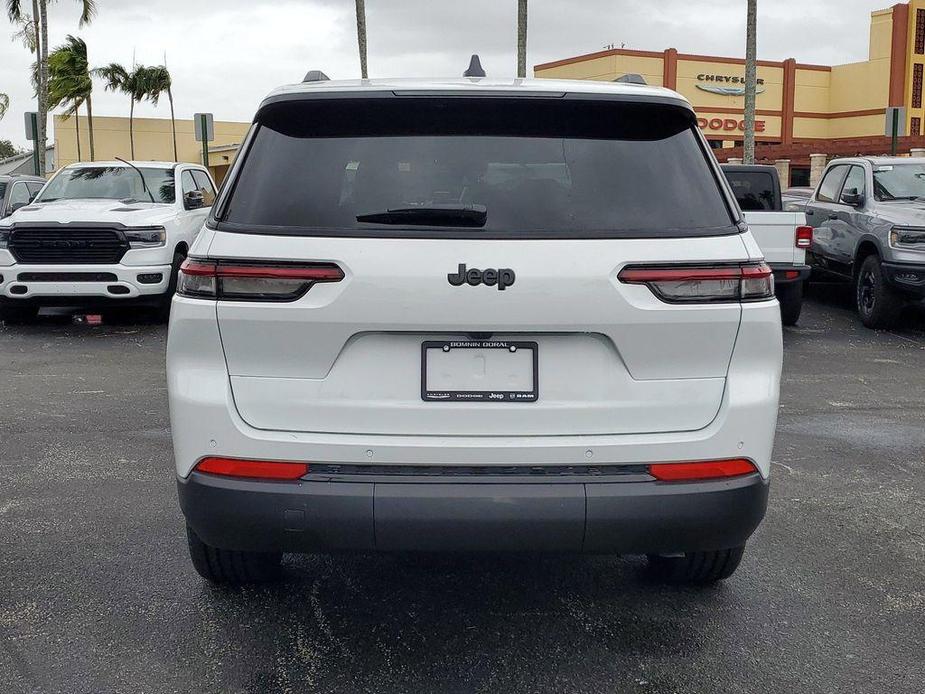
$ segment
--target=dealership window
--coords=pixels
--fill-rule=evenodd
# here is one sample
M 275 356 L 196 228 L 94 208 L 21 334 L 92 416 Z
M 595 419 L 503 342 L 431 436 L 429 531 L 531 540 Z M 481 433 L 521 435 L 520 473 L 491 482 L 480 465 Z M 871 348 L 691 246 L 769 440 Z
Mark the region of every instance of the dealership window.
M 810 187 L 810 167 L 806 166 L 791 166 L 791 187 Z
M 912 108 L 922 108 L 923 77 L 923 64 L 918 63 L 914 65 L 913 72 L 912 99 Z
M 912 117 L 910 123 L 910 134 L 913 136 L 917 136 L 921 135 L 921 117 Z
M 916 13 L 915 46 L 915 54 L 925 54 L 925 10 L 919 8 Z

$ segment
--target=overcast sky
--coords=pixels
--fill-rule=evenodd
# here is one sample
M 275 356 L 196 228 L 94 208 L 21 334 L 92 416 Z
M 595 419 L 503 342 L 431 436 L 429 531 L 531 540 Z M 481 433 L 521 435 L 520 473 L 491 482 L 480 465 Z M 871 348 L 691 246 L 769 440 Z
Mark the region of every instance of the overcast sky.
M 91 25 L 78 30 L 76 0 L 49 2 L 50 45 L 58 45 L 69 32 L 85 38 L 93 66 L 112 62 L 158 64 L 166 60 L 173 77 L 177 117 L 188 117 L 199 111 L 212 111 L 217 120 L 250 120 L 260 99 L 276 85 L 299 81 L 308 69 L 322 69 L 332 78 L 359 77 L 353 0 L 97 0 L 98 14 Z M 609 43 L 647 51 L 675 47 L 684 52 L 734 56 L 744 55 L 745 0 L 530 0 L 528 66 L 601 49 Z M 470 53 L 478 52 L 491 76 L 512 76 L 516 68 L 516 0 L 366 0 L 370 77 L 457 76 L 465 69 Z M 836 64 L 867 59 L 869 12 L 893 4 L 888 0 L 759 0 L 759 58 L 777 60 L 794 57 L 803 62 Z M 27 69 L 33 58 L 21 44 L 12 41 L 13 26 L 0 19 L 0 91 L 10 95 L 10 110 L 0 124 L 0 137 L 24 146 L 23 112 L 35 109 Z M 128 115 L 128 104 L 124 95 L 107 93 L 97 84 L 93 97 L 95 115 Z M 147 103 L 136 108 L 136 115 L 170 117 L 165 99 L 156 110 Z

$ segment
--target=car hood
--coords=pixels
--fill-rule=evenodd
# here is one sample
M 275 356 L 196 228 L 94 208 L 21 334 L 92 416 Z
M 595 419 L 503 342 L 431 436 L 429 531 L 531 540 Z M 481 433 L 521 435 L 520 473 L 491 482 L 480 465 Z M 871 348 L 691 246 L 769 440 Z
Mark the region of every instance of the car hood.
M 875 216 L 892 224 L 914 226 L 920 227 L 925 226 L 925 201 L 895 201 L 897 202 L 879 203 L 873 212 Z
M 125 226 L 148 226 L 162 223 L 174 215 L 174 206 L 169 204 L 143 203 L 139 202 L 125 203 L 115 200 L 82 199 L 78 200 L 62 200 L 43 203 L 34 203 L 20 209 L 0 222 L 4 227 L 22 223 L 44 222 L 59 223 L 96 223 L 121 224 Z

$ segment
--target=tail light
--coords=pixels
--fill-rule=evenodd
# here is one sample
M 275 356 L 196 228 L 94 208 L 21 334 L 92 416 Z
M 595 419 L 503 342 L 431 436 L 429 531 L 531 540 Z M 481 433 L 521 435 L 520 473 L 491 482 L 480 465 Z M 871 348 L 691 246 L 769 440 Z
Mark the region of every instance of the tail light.
M 195 466 L 195 471 L 227 477 L 274 480 L 297 480 L 309 472 L 309 465 L 305 463 L 281 462 L 248 460 L 217 457 L 206 457 Z
M 301 297 L 316 283 L 341 281 L 344 277 L 343 271 L 334 263 L 284 264 L 265 264 L 187 259 L 180 268 L 177 290 L 178 295 L 190 297 L 246 301 L 269 301 L 282 302 L 293 301 Z
M 620 281 L 627 284 L 646 284 L 659 299 L 668 303 L 722 303 L 765 300 L 774 297 L 774 278 L 770 268 L 765 262 L 739 265 L 695 266 L 628 266 L 617 275 Z
M 795 242 L 795 246 L 800 249 L 809 249 L 812 245 L 814 228 L 810 226 L 800 226 L 796 228 Z
M 649 474 L 660 481 L 673 482 L 732 478 L 751 474 L 756 472 L 756 468 L 753 462 L 745 458 L 737 459 L 675 463 L 663 463 L 648 465 Z

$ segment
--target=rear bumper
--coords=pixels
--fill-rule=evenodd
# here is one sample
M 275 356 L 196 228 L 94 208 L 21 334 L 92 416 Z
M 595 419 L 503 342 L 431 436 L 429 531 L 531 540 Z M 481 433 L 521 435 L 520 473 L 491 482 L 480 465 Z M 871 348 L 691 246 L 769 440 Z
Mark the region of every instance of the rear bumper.
M 914 298 L 925 298 L 925 264 L 912 264 L 883 262 L 881 266 L 887 281 L 894 289 Z
M 811 268 L 807 265 L 777 264 L 771 263 L 770 266 L 774 275 L 776 285 L 788 284 L 805 281 L 810 278 Z
M 744 544 L 764 518 L 770 484 L 758 474 L 723 481 L 664 483 L 646 479 L 638 481 L 450 481 L 414 478 L 397 480 L 387 475 L 367 476 L 354 481 L 328 479 L 273 482 L 228 479 L 195 472 L 178 480 L 179 502 L 188 523 L 206 543 L 220 548 L 250 551 L 310 552 L 361 551 L 515 551 L 659 554 L 726 549 Z

